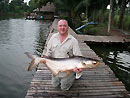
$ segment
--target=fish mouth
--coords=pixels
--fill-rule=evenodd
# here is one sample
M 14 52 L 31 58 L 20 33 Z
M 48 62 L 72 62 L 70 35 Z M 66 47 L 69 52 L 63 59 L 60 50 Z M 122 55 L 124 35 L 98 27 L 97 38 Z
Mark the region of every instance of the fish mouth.
M 94 61 L 93 64 L 97 66 L 98 65 L 101 63 L 98 61 Z

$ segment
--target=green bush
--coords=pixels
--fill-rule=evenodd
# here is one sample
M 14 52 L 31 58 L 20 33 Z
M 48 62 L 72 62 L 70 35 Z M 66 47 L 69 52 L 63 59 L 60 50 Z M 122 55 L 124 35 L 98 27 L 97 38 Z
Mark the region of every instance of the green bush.
M 109 10 L 106 10 L 104 14 L 104 22 L 107 23 L 108 23 Z
M 130 30 L 130 16 L 129 15 L 125 15 L 123 22 L 123 29 L 128 30 Z
M 74 29 L 75 28 L 79 27 L 84 24 L 82 22 L 79 18 L 80 17 L 76 17 L 74 23 L 72 23 L 72 18 L 71 17 L 62 15 L 61 17 L 60 15 L 60 18 L 65 19 L 68 21 L 70 27 Z
M 72 24 L 71 19 L 71 17 L 62 15 L 62 16 L 59 17 L 62 19 L 66 19 L 68 22 L 70 26 Z
M 124 30 L 128 30 L 129 32 L 130 28 L 130 16 L 129 15 L 125 15 L 123 20 L 122 27 Z M 120 16 L 116 14 L 114 17 L 114 26 L 117 27 L 118 27 L 119 18 Z
M 88 25 L 82 29 L 80 30 L 80 34 L 94 35 L 103 35 L 101 36 L 105 35 L 108 35 L 107 31 L 106 26 L 105 24 L 98 24 L 96 25 Z
M 87 25 L 82 31 L 83 32 L 85 33 L 83 34 L 94 35 L 101 30 L 100 29 L 98 26 L 91 25 Z
M 119 15 L 115 15 L 114 18 L 114 26 L 117 26 L 118 24 L 119 19 Z

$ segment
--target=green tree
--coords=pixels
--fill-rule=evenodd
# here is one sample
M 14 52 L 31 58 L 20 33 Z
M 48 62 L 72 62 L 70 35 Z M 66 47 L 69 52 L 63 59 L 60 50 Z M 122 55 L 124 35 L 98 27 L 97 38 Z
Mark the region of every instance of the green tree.
M 68 14 L 71 18 L 72 23 L 75 24 L 75 21 L 77 13 L 76 13 L 78 9 L 77 8 L 77 7 L 80 2 L 80 0 L 54 0 L 54 3 L 56 7 L 56 10 L 62 12 L 67 12 Z
M 10 2 L 9 5 L 9 9 L 11 10 L 9 10 L 12 15 L 15 16 L 17 15 L 18 16 L 24 15 L 24 12 L 28 10 L 28 6 L 27 3 L 24 3 L 24 0 L 14 0 Z
M 17 13 L 21 10 L 22 6 L 24 3 L 23 1 L 25 0 L 13 0 L 12 2 L 11 0 L 10 7 L 10 11 L 12 12 L 16 12 Z
M 78 2 L 76 9 L 78 7 L 77 11 L 78 9 L 79 11 L 81 7 L 85 9 L 84 11 L 85 11 L 86 20 L 88 21 L 89 14 L 89 10 L 90 2 L 92 0 L 80 0 L 79 4 Z
M 130 0 L 119 0 L 119 4 L 120 2 L 121 4 L 120 8 L 121 6 L 120 11 L 120 15 L 119 19 L 118 28 L 121 29 L 122 27 L 122 25 L 124 17 L 126 6 L 130 1 Z
M 52 0 L 34 0 L 35 6 L 34 4 L 35 8 L 39 8 L 39 9 L 44 5 L 45 7 L 46 3 L 54 1 Z
M 36 8 L 36 5 L 35 0 L 30 0 L 29 3 L 29 9 L 27 10 L 32 11 Z
M 104 14 L 106 10 L 109 3 L 109 0 L 101 0 L 100 5 L 101 3 L 101 9 L 102 13 L 101 18 L 101 22 L 104 23 L 104 16 L 105 18 Z
M 8 4 L 9 0 L 0 0 L 0 12 L 4 13 L 8 12 L 9 8 L 8 9 Z
M 11 3 L 9 4 L 10 10 L 11 12 L 15 12 L 18 13 L 22 11 L 26 11 L 28 7 L 26 2 L 25 4 L 24 1 L 24 0 L 15 0 L 11 1 Z

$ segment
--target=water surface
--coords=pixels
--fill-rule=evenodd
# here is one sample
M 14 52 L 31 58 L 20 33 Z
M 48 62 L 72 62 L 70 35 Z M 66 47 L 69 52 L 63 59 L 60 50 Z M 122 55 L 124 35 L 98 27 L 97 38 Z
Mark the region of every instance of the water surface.
M 7 20 L 4 20 L 0 21 L 0 68 L 0 98 L 24 98 L 28 89 L 30 83 L 34 74 L 35 74 L 35 71 L 29 72 L 26 71 L 26 70 L 28 66 L 29 60 L 24 53 L 25 52 L 29 52 L 36 53 L 40 55 L 44 46 L 45 41 L 47 37 L 49 28 L 48 27 L 50 26 L 51 22 L 47 21 L 37 21 L 33 20 L 15 19 L 11 19 Z
M 102 58 L 104 59 L 102 60 L 106 63 L 105 64 L 109 66 L 115 74 L 116 77 L 125 84 L 126 89 L 130 91 L 130 45 L 121 45 L 123 44 L 117 45 L 108 45 L 104 46 L 101 44 L 99 45 L 90 45 L 90 46 L 96 53 L 97 54 Z

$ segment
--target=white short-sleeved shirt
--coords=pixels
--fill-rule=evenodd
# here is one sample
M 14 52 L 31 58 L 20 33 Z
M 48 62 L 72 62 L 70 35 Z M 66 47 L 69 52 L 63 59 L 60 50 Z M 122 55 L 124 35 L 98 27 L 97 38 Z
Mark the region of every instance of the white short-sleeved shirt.
M 47 46 L 47 50 L 45 54 L 46 56 L 50 56 L 56 58 L 66 58 L 70 56 L 70 55 L 81 56 L 82 56 L 82 53 L 81 53 L 77 39 L 75 39 L 72 35 L 68 34 L 67 38 L 61 43 L 59 36 L 59 33 L 55 33 L 57 34 L 53 34 L 49 41 L 48 40 Z M 83 73 L 78 73 L 80 74 L 76 74 L 76 79 L 80 78 L 82 74 Z

